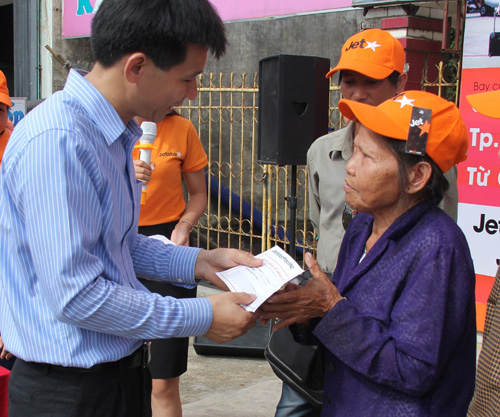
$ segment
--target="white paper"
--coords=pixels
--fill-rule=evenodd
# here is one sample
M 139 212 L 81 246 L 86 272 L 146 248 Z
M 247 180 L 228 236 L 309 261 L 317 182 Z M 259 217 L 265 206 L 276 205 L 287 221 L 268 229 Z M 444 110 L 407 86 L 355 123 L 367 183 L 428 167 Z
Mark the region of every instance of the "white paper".
M 173 242 L 165 236 L 164 235 L 156 234 L 158 235 L 153 235 L 149 236 L 149 238 L 162 241 L 164 244 L 171 245 L 175 245 L 175 243 Z
M 252 268 L 240 265 L 217 274 L 226 284 L 232 292 L 244 292 L 257 295 L 257 299 L 247 306 L 242 306 L 247 310 L 253 312 L 268 298 L 285 284 L 297 276 L 304 272 L 297 262 L 280 247 L 276 246 L 256 256 L 256 257 L 264 260 L 263 265 L 257 268 Z

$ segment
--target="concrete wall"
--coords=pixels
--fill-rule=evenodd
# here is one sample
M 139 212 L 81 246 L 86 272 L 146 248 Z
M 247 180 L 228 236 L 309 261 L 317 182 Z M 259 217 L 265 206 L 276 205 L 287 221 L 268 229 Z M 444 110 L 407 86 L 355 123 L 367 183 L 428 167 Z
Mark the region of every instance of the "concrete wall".
M 42 3 L 44 9 L 40 11 L 42 16 L 40 54 L 42 65 L 42 97 L 45 98 L 52 92 L 62 89 L 64 85 L 68 71 L 64 66 L 45 46 L 48 45 L 63 62 L 67 61 L 71 63 L 72 67 L 89 70 L 92 66 L 92 57 L 89 38 L 67 39 L 61 39 L 62 21 L 62 0 L 47 0 Z
M 358 9 L 347 11 L 340 11 L 260 20 L 231 22 L 226 24 L 229 47 L 225 56 L 218 62 L 213 58 L 209 58 L 205 72 L 219 73 L 217 72 L 251 73 L 258 72 L 258 65 L 261 58 L 277 54 L 290 54 L 319 56 L 329 58 L 333 64 L 338 61 L 340 49 L 344 41 L 350 36 L 360 30 L 363 19 L 362 10 Z

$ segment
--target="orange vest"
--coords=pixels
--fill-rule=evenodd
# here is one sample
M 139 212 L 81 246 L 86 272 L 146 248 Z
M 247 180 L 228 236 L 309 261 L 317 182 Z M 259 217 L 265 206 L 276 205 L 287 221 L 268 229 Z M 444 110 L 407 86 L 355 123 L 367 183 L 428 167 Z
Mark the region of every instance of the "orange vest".
M 208 162 L 207 157 L 193 124 L 187 119 L 178 115 L 167 115 L 157 126 L 157 136 L 153 145 L 159 148 L 152 151 L 151 162 L 155 162 L 155 169 L 147 188 L 146 204 L 142 205 L 139 220 L 139 226 L 153 225 L 176 221 L 180 219 L 185 209 L 186 204 L 184 198 L 182 183 L 182 172 L 194 172 L 204 168 Z M 139 158 L 139 149 L 134 149 L 132 156 L 134 160 Z

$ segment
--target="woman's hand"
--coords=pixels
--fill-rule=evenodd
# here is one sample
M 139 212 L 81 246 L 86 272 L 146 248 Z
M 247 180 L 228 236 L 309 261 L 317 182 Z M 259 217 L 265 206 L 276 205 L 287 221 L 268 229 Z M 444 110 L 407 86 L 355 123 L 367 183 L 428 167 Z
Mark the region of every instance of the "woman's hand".
M 170 240 L 177 245 L 185 246 L 189 246 L 189 241 L 190 233 L 192 229 L 191 223 L 186 221 L 178 222 L 171 234 Z
M 292 284 L 288 284 L 284 290 L 278 292 L 269 298 L 259 309 L 261 319 L 266 320 L 277 318 L 282 321 L 273 326 L 273 331 L 297 322 L 304 322 L 316 317 L 322 317 L 339 301 L 343 298 L 335 286 L 321 270 L 317 262 L 311 254 L 307 252 L 305 260 L 313 277 L 302 287 Z
M 154 162 L 150 165 L 143 161 L 139 160 L 133 160 L 135 173 L 136 175 L 136 179 L 143 182 L 144 185 L 147 185 L 151 179 L 152 173 L 153 170 L 154 172 Z

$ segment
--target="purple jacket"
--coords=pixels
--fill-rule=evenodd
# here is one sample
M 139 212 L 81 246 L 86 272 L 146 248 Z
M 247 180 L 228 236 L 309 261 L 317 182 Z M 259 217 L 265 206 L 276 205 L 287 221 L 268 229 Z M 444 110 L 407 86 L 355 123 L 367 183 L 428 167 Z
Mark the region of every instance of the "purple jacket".
M 368 417 L 415 416 L 464 417 L 474 389 L 476 349 L 475 300 L 475 275 L 467 242 L 461 230 L 451 218 L 429 202 L 423 202 L 412 208 L 395 221 L 359 263 L 372 228 L 372 217 L 364 213 L 358 214 L 349 225 L 340 250 L 338 262 L 333 278 L 340 292 L 346 299 L 341 301 L 320 320 L 312 333 L 327 347 L 326 368 L 322 416 Z

